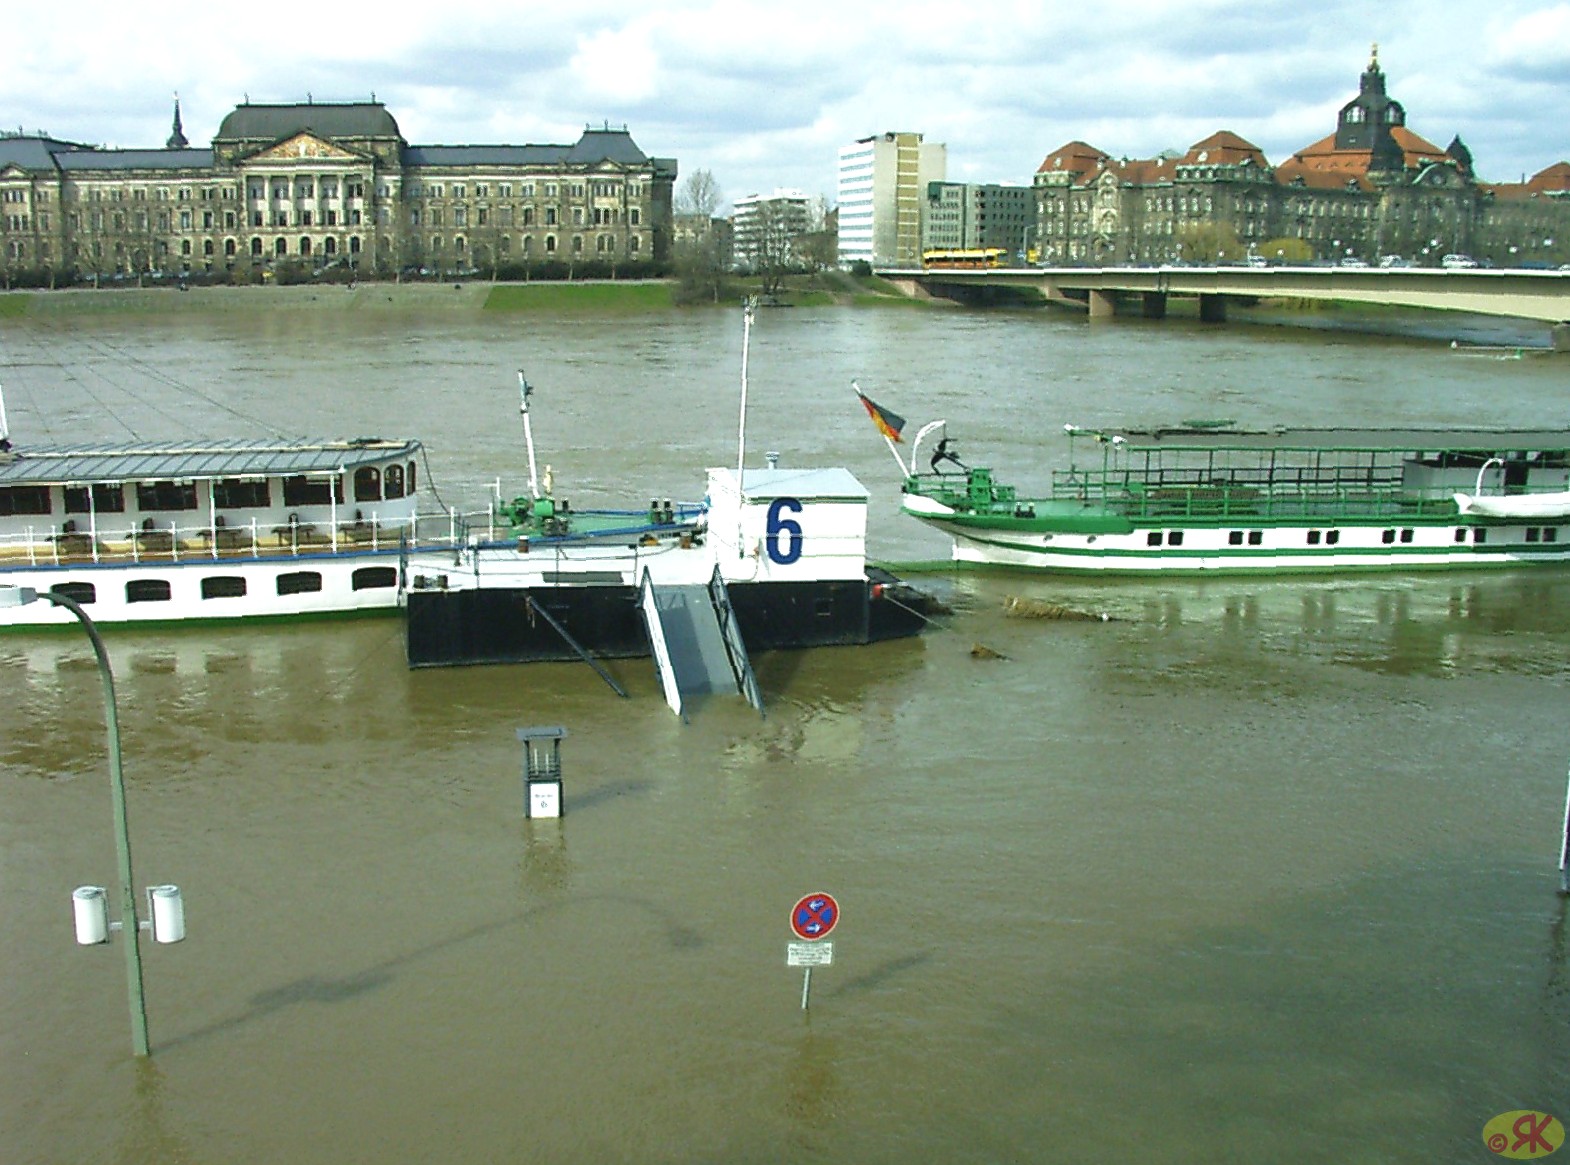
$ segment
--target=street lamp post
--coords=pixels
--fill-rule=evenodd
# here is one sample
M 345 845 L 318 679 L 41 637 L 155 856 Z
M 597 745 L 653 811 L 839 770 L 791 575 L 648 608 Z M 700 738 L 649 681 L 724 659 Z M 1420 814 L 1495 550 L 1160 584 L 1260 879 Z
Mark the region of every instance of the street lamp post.
M 121 929 L 124 942 L 133 1049 L 137 1057 L 150 1055 L 139 943 L 140 929 L 135 910 L 131 854 L 114 683 L 106 648 L 95 624 L 78 603 L 65 595 L 18 587 L 0 587 L 0 606 L 24 605 L 42 599 L 66 609 L 80 621 L 93 646 L 102 682 L 108 738 L 108 748 L 121 896 Z

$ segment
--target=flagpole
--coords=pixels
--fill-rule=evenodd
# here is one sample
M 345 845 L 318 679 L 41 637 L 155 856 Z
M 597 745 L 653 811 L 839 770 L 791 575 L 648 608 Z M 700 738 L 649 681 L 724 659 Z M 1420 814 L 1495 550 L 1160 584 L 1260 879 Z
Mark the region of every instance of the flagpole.
M 901 472 L 901 478 L 913 475 L 913 469 L 908 470 L 899 455 L 893 440 L 880 427 L 879 432 Z M 852 387 L 859 400 L 865 402 L 868 400 L 859 388 L 859 383 L 853 380 Z
M 745 557 L 741 517 L 745 507 L 745 494 L 743 488 L 743 476 L 745 449 L 745 432 L 748 384 L 748 365 L 750 345 L 750 331 L 754 316 L 755 299 L 749 296 L 744 303 L 744 325 L 741 373 L 740 414 L 739 424 L 736 486 L 738 493 L 738 524 L 737 543 L 738 557 Z

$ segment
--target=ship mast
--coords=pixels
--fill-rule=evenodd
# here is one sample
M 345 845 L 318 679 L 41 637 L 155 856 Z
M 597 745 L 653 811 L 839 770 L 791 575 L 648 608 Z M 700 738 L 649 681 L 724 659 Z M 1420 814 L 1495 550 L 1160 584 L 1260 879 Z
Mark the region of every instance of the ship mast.
M 517 374 L 520 394 L 520 411 L 522 415 L 528 462 L 530 491 L 533 498 L 537 500 L 541 497 L 536 472 L 536 462 L 529 408 L 529 398 L 532 394 L 533 390 L 526 380 L 523 371 L 519 370 Z

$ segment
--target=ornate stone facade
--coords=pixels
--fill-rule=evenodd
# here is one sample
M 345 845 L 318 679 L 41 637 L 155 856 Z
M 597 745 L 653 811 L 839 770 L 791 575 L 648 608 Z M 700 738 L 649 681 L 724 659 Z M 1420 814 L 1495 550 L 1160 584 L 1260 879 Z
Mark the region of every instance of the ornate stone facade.
M 1438 265 L 1445 253 L 1466 253 L 1497 266 L 1556 266 L 1570 260 L 1570 164 L 1558 162 L 1523 183 L 1483 183 L 1474 175 L 1471 154 L 1457 137 L 1444 151 L 1407 129 L 1405 108 L 1388 96 L 1375 50 L 1356 96 L 1340 109 L 1336 131 L 1273 168 L 1257 146 L 1225 130 L 1194 144 L 1184 155 L 1141 160 L 1119 159 L 1080 141 L 1070 142 L 1049 154 L 1034 177 L 1041 262 L 1049 265 L 1236 261 L 1253 254 L 1270 261 L 1374 262 L 1393 254 L 1415 264 Z
M 22 133 L 0 136 L 0 270 L 10 279 L 276 270 L 282 263 L 308 268 L 339 266 L 382 275 L 413 268 L 442 273 L 545 264 L 654 267 L 669 248 L 676 161 L 645 156 L 625 128 L 588 128 L 573 145 L 423 146 L 407 144 L 386 107 L 373 103 L 241 105 L 225 117 L 208 150 L 188 147 L 176 104 L 173 131 L 164 149 L 109 150 Z

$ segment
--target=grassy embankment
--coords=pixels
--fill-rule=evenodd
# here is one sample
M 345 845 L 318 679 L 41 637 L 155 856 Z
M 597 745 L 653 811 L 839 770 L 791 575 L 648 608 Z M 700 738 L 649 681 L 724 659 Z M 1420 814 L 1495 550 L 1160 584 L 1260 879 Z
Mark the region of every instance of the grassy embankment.
M 678 306 L 675 282 L 663 281 L 493 283 L 481 281 L 458 283 L 426 282 L 402 283 L 365 282 L 352 285 L 315 285 L 171 288 L 165 287 L 0 292 L 0 319 L 27 316 L 102 314 L 199 314 L 280 310 L 372 312 L 414 310 L 422 313 L 551 311 L 593 314 L 634 314 L 735 305 L 746 294 L 757 294 L 757 282 L 737 279 L 722 292 L 720 300 Z M 790 279 L 777 300 L 787 306 L 921 306 L 879 278 L 856 278 L 840 271 Z

